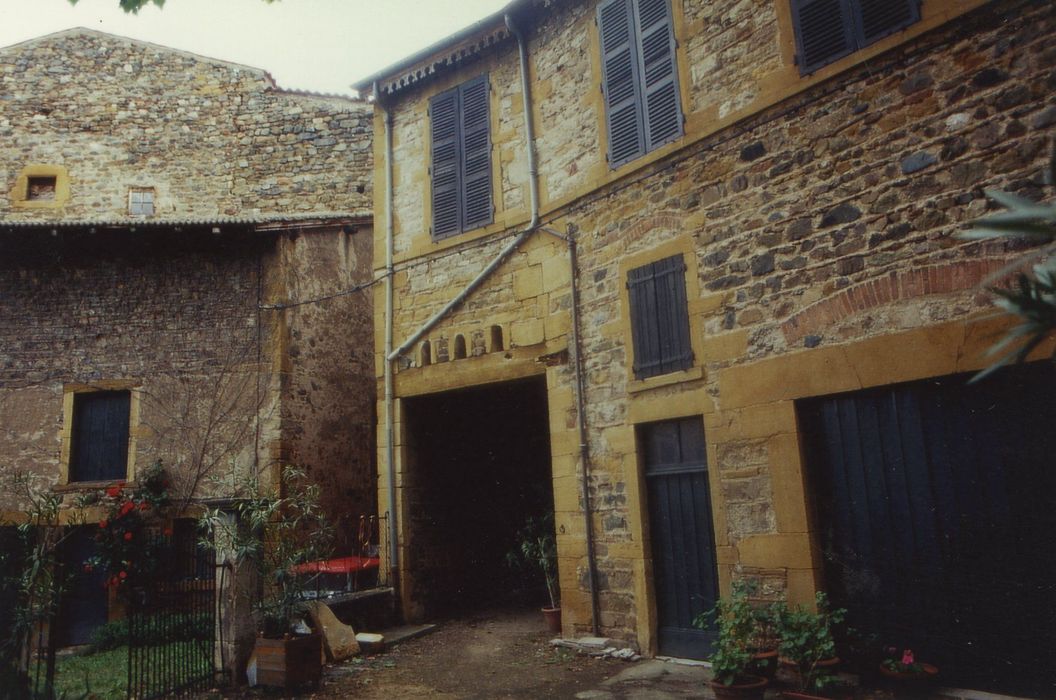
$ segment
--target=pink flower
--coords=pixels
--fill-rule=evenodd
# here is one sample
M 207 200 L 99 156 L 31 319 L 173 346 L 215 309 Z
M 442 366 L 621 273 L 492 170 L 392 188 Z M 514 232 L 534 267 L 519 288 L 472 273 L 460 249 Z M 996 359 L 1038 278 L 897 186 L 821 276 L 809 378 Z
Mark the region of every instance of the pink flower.
M 915 664 L 913 650 L 907 649 L 903 651 L 901 663 L 907 666 Z

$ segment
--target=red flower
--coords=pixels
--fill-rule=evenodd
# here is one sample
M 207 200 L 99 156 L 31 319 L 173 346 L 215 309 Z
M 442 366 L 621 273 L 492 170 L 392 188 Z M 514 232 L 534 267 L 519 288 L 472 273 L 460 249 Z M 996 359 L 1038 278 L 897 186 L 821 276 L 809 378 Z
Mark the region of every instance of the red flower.
M 126 532 L 124 535 L 124 539 L 127 541 L 131 541 L 133 539 L 133 535 L 132 532 Z
M 122 489 L 122 485 L 116 485 L 109 487 L 106 491 L 106 495 L 110 497 L 115 498 L 119 496 Z
M 166 537 L 170 537 L 174 534 L 172 528 L 165 528 L 163 531 L 163 535 Z
M 144 501 L 139 504 L 139 508 L 141 511 L 145 511 L 149 509 L 150 508 L 150 504 L 148 502 Z
M 85 565 L 84 563 L 83 569 L 85 573 L 91 573 L 93 568 L 91 564 L 86 563 Z
M 907 666 L 913 665 L 915 663 L 913 651 L 909 649 L 904 650 L 901 663 Z
M 108 520 L 104 519 L 99 522 L 99 527 L 103 529 L 105 529 L 108 525 Z
M 127 572 L 125 571 L 120 571 L 118 575 L 119 579 L 123 579 L 127 578 Z
M 131 501 L 126 501 L 122 506 L 119 511 L 119 515 L 122 516 L 126 515 L 134 509 L 135 509 L 135 504 Z

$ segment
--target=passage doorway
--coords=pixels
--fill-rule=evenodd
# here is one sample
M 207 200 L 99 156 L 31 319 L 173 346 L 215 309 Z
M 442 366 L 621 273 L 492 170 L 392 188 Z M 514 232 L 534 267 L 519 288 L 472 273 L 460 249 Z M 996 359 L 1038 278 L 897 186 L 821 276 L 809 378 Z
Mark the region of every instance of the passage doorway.
M 547 600 L 542 578 L 510 568 L 506 556 L 516 545 L 516 534 L 529 518 L 553 512 L 553 500 L 547 396 L 545 376 L 404 399 L 405 434 L 409 444 L 405 486 L 408 496 L 408 567 L 412 582 L 412 597 L 428 616 L 456 615 L 494 605 L 521 601 L 541 605 Z
M 700 417 L 644 424 L 638 428 L 648 495 L 651 546 L 658 621 L 658 651 L 664 655 L 701 659 L 709 654 L 716 636 L 714 631 L 694 628 L 693 621 L 697 616 L 713 607 L 718 595 L 717 568 L 703 424 Z
M 1038 697 L 1056 697 L 1056 606 L 1056 551 L 1051 540 L 1056 529 L 1056 433 L 1052 429 L 1056 374 L 1050 362 L 1010 368 L 976 385 L 963 375 L 818 399 L 798 405 L 825 564 L 825 584 L 837 604 L 849 608 L 848 625 L 880 635 L 881 644 L 913 649 L 920 659 L 938 664 L 945 684 Z

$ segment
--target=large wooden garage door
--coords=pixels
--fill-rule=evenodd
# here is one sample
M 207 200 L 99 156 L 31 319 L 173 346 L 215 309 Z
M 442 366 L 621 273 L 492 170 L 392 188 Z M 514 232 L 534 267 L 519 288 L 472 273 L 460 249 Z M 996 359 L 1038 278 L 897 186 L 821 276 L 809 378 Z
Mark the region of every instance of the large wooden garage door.
M 1011 369 L 973 386 L 960 376 L 814 400 L 799 405 L 826 569 L 826 585 L 837 602 L 849 608 L 849 625 L 879 633 L 881 643 L 916 649 L 919 657 L 939 664 L 947 684 L 1043 697 L 1056 697 L 1056 480 L 1056 372 L 1050 363 Z

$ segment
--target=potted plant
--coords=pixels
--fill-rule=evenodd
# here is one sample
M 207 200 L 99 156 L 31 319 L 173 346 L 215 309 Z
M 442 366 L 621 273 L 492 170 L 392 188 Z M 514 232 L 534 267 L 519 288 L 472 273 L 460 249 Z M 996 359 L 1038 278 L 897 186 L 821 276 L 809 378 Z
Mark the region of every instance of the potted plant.
M 749 600 L 749 585 L 742 582 L 735 582 L 731 596 L 727 599 L 720 599 L 712 609 L 696 617 L 693 625 L 701 629 L 710 627 L 713 621 L 719 632 L 714 652 L 708 659 L 712 665 L 713 678 L 709 683 L 717 698 L 761 699 L 769 682 L 766 677 L 754 674 L 752 645 L 758 634 L 756 610 Z
M 904 649 L 899 655 L 897 647 L 887 647 L 887 657 L 881 663 L 879 669 L 880 673 L 887 682 L 895 691 L 897 697 L 910 697 L 926 694 L 927 689 L 938 674 L 939 670 L 936 666 L 916 660 L 914 652 L 910 649 Z
M 844 695 L 833 669 L 838 662 L 832 629 L 843 622 L 846 613 L 845 609 L 831 609 L 826 594 L 817 592 L 815 602 L 816 612 L 800 606 L 787 610 L 782 614 L 779 627 L 781 639 L 779 647 L 781 663 L 791 669 L 791 679 L 794 690 L 782 692 L 784 697 L 797 699 L 822 698 Z
M 556 634 L 561 633 L 561 613 L 557 580 L 557 555 L 553 516 L 551 512 L 543 517 L 529 517 L 523 526 L 518 530 L 516 537 L 517 545 L 507 555 L 507 561 L 512 567 L 535 568 L 542 572 L 550 602 L 550 607 L 543 607 L 542 612 L 550 631 Z
M 313 578 L 295 573 L 297 565 L 328 558 L 331 550 L 332 531 L 319 506 L 319 486 L 305 483 L 305 472 L 289 466 L 282 469 L 281 484 L 285 497 L 272 491 L 237 499 L 229 512 L 211 508 L 201 518 L 202 543 L 215 549 L 237 566 L 245 564 L 254 567 L 261 583 L 259 593 L 254 597 L 253 606 L 258 618 L 259 632 L 254 645 L 257 684 L 292 688 L 310 683 L 317 686 L 321 676 L 321 636 L 309 630 L 305 622 Z

